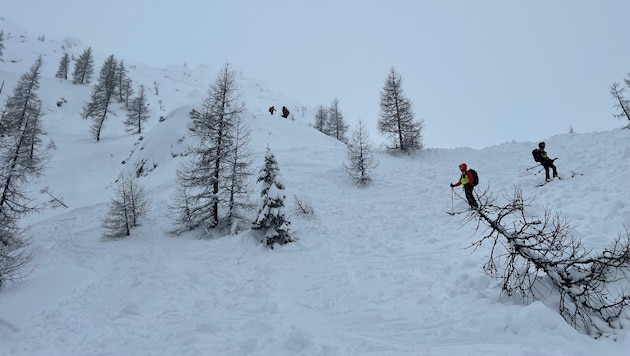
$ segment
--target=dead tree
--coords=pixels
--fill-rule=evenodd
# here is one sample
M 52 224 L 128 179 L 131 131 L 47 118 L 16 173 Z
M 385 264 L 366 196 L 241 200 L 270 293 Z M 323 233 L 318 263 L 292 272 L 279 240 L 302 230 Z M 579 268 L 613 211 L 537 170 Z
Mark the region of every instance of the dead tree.
M 488 260 L 483 267 L 485 273 L 499 282 L 502 293 L 508 296 L 519 296 L 524 303 L 557 296 L 559 312 L 566 321 L 578 330 L 596 338 L 614 333 L 615 329 L 622 328 L 621 321 L 630 302 L 629 282 L 630 262 L 630 230 L 626 228 L 625 234 L 620 234 L 610 245 L 599 252 L 590 251 L 579 241 L 571 237 L 569 222 L 545 209 L 543 217 L 533 217 L 526 210 L 531 202 L 524 200 L 520 189 L 516 188 L 513 196 L 508 196 L 506 205 L 496 205 L 494 197 L 485 194 L 480 198 L 481 206 L 479 213 L 471 213 L 467 219 L 467 223 L 476 222 L 476 232 L 485 226 L 483 236 L 469 246 L 476 249 L 486 242 L 492 245 Z

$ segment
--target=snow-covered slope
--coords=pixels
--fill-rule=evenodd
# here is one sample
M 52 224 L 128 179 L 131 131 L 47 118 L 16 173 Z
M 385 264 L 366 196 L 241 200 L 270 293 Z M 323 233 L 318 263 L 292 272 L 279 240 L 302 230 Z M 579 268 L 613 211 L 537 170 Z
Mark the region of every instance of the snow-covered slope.
M 12 29 L 0 67 L 0 77 L 7 81 L 0 98 L 3 102 L 20 75 L 27 70 L 39 54 L 45 55 L 40 95 L 44 105 L 46 138 L 55 142 L 44 177 L 33 183 L 33 196 L 43 199 L 38 190 L 46 186 L 69 205 L 29 217 L 34 253 L 33 272 L 23 280 L 0 288 L 0 355 L 534 355 L 628 355 L 630 340 L 623 329 L 615 338 L 594 339 L 576 331 L 557 314 L 553 292 L 548 299 L 523 306 L 517 299 L 501 298 L 495 284 L 480 268 L 488 256 L 488 246 L 475 250 L 467 248 L 473 240 L 474 226 L 461 226 L 464 215 L 450 216 L 445 211 L 466 209 L 458 188 L 453 199 L 449 185 L 459 177 L 457 166 L 462 161 L 479 172 L 483 186 L 502 197 L 520 186 L 525 197 L 534 199 L 530 213 L 541 214 L 544 206 L 570 219 L 573 235 L 595 250 L 604 246 L 630 223 L 630 192 L 625 185 L 630 169 L 630 130 L 560 135 L 543 138 L 564 179 L 537 189 L 543 175 L 525 168 L 535 165 L 530 154 L 536 142 L 508 142 L 480 150 L 431 148 L 412 156 L 397 157 L 378 151 L 372 186 L 356 188 L 341 166 L 346 159 L 346 146 L 310 127 L 313 112 L 243 73 L 241 79 L 256 166 L 260 166 L 267 145 L 276 155 L 286 187 L 288 210 L 297 242 L 272 251 L 259 246 L 249 232 L 210 240 L 198 240 L 195 232 L 176 238 L 165 234 L 171 227 L 167 207 L 175 187 L 175 170 L 182 159 L 189 110 L 199 105 L 215 75 L 214 68 L 152 68 L 125 58 L 133 82 L 151 88 L 156 81 L 160 94 L 151 96 L 151 117 L 142 136 L 125 134 L 122 123 L 124 112 L 108 119 L 102 141 L 96 144 L 89 135 L 89 123 L 79 115 L 92 89 L 53 78 L 65 44 L 21 37 Z M 100 223 L 112 194 L 111 185 L 122 170 L 137 170 L 141 163 L 146 173 L 140 179 L 153 203 L 147 220 L 125 240 L 102 241 Z M 311 217 L 298 216 L 293 209 L 295 196 L 311 203 L 316 213 Z M 294 114 L 292 121 L 267 113 L 269 105 L 288 105 Z M 98 69 L 108 54 L 99 54 L 94 62 Z M 77 56 L 86 46 L 78 44 L 70 49 Z M 59 108 L 55 103 L 61 98 L 67 101 Z M 254 184 L 253 200 L 259 197 Z

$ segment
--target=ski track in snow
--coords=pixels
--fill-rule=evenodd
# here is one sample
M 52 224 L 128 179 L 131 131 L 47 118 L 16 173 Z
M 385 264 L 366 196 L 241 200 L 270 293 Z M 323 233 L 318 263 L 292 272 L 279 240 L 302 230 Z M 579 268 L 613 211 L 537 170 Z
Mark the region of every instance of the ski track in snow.
M 449 182 L 457 179 L 456 165 L 435 165 L 443 160 L 425 151 L 425 157 L 392 157 L 379 153 L 379 172 L 397 172 L 393 174 L 377 173 L 372 187 L 354 188 L 337 161 L 343 150 L 336 145 L 319 150 L 280 150 L 276 152 L 286 181 L 289 206 L 293 192 L 311 200 L 317 212 L 311 219 L 293 217 L 293 228 L 300 240 L 274 252 L 263 251 L 248 235 L 211 240 L 165 237 L 158 221 L 166 212 L 164 207 L 140 228 L 139 237 L 116 241 L 101 241 L 98 237 L 98 221 L 85 221 L 85 216 L 100 216 L 104 206 L 87 207 L 98 212 L 81 211 L 36 225 L 32 234 L 49 238 L 38 243 L 38 260 L 52 265 L 74 263 L 75 289 L 59 293 L 58 300 L 34 315 L 29 327 L 21 330 L 21 342 L 10 346 L 15 354 L 71 353 L 108 355 L 125 354 L 211 354 L 215 355 L 278 354 L 336 355 L 369 353 L 383 355 L 446 354 L 460 350 L 449 345 L 463 343 L 474 346 L 477 354 L 502 350 L 502 338 L 487 337 L 495 331 L 483 329 L 488 325 L 517 328 L 512 333 L 519 334 L 518 324 L 534 322 L 527 311 L 546 308 L 538 303 L 522 308 L 505 306 L 514 314 L 486 315 L 487 304 L 498 303 L 494 283 L 480 272 L 480 253 L 466 249 L 473 232 L 467 225 L 458 231 L 455 227 L 465 218 L 443 216 L 450 203 Z M 558 184 L 574 184 L 567 181 L 555 182 L 542 192 L 550 200 L 571 204 L 570 189 L 579 189 L 579 178 L 575 178 L 577 188 L 552 190 Z M 524 346 L 521 354 L 561 354 L 566 345 Z M 539 324 L 540 334 L 570 327 L 558 316 L 553 324 Z M 65 261 L 46 261 L 46 256 L 65 256 Z M 309 162 L 301 163 L 299 155 L 310 154 Z M 457 210 L 466 206 L 464 202 L 456 199 Z M 424 202 L 441 202 L 445 205 L 438 207 Z M 401 195 L 390 194 L 397 185 Z M 333 191 L 319 195 L 321 188 Z M 505 351 L 512 348 L 505 340 Z M 330 201 L 329 196 L 344 196 Z M 165 341 L 155 346 L 154 339 Z M 483 178 L 490 180 L 485 168 Z

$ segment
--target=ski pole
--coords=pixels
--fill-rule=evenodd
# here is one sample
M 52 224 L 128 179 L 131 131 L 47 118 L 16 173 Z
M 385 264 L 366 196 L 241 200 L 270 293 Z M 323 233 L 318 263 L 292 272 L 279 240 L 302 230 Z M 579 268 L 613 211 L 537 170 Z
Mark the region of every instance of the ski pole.
M 451 209 L 453 215 L 454 213 L 454 202 L 453 204 L 454 198 L 454 192 L 452 186 L 451 189 L 451 206 L 452 204 Z
M 525 171 L 528 171 L 535 168 L 539 166 L 539 164 L 536 165 L 525 169 L 527 170 Z

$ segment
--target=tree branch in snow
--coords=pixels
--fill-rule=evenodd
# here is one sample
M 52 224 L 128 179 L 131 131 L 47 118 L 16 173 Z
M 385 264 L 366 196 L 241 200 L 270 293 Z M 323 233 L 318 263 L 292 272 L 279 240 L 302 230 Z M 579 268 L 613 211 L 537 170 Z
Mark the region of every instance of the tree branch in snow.
M 68 206 L 63 202 L 62 197 L 58 197 L 52 194 L 47 186 L 40 191 L 40 192 L 49 196 L 50 199 L 45 203 L 46 206 L 50 206 L 52 208 L 56 208 L 61 207 L 68 208 Z
M 294 204 L 296 212 L 300 215 L 310 216 L 314 215 L 314 209 L 311 202 L 297 195 L 294 195 Z
M 476 232 L 486 225 L 482 237 L 472 243 L 470 247 L 478 248 L 485 243 L 492 243 L 488 260 L 483 267 L 485 273 L 499 282 L 502 293 L 508 296 L 518 296 L 526 303 L 557 295 L 558 309 L 563 318 L 578 330 L 596 338 L 606 334 L 614 334 L 614 330 L 622 328 L 621 322 L 630 302 L 630 293 L 627 289 L 630 269 L 630 232 L 627 227 L 624 234 L 620 234 L 607 248 L 597 253 L 586 248 L 581 241 L 574 239 L 570 234 L 570 224 L 566 219 L 545 209 L 542 217 L 536 218 L 525 210 L 530 207 L 530 202 L 525 200 L 517 187 L 504 205 L 495 205 L 496 198 L 486 195 L 480 199 L 481 208 L 479 214 L 471 214 L 467 219 L 468 224 L 473 221 L 477 222 Z

